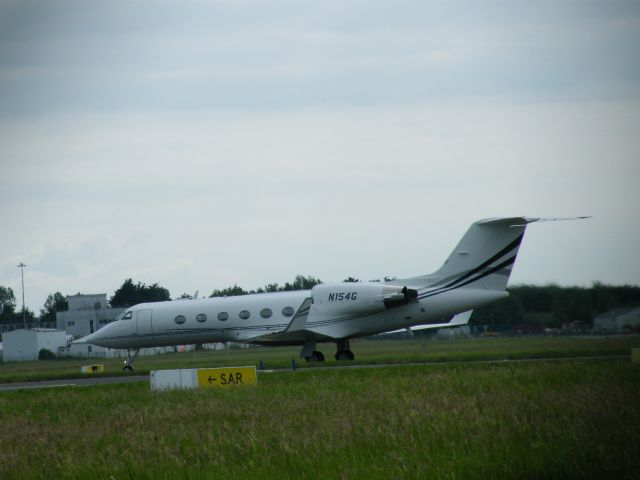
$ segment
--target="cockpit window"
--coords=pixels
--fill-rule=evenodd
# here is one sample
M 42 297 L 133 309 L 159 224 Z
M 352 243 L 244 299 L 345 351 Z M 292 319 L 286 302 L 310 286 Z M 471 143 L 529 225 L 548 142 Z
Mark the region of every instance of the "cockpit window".
M 132 318 L 132 311 L 129 311 L 120 317 L 120 320 L 127 320 Z

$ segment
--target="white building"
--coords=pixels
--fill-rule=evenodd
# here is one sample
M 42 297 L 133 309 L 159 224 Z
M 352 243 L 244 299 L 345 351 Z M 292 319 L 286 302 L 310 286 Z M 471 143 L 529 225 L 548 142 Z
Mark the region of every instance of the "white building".
M 48 350 L 57 356 L 60 347 L 66 347 L 67 343 L 67 336 L 65 330 L 47 329 L 34 329 L 28 330 L 20 329 L 9 332 L 3 333 L 3 349 L 2 356 L 4 362 L 16 361 L 37 360 L 40 350 L 44 349 Z
M 462 326 L 455 327 L 441 328 L 437 330 L 435 337 L 437 339 L 441 339 L 468 338 L 470 335 L 470 325 L 460 325 Z
M 102 294 L 73 295 L 68 297 L 69 309 L 70 310 L 56 313 L 56 325 L 58 329 L 66 330 L 68 334 L 75 338 L 79 338 L 93 333 L 107 324 L 111 322 L 126 310 L 123 308 L 108 308 L 107 297 L 106 293 Z
M 593 329 L 594 333 L 621 333 L 627 328 L 636 328 L 640 326 L 640 307 L 621 307 L 594 317 L 593 322 Z

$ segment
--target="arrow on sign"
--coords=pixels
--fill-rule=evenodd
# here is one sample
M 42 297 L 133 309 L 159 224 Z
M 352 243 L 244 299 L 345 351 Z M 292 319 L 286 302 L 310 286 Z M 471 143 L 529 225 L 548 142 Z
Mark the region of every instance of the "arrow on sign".
M 209 384 L 212 384 L 213 382 L 217 381 L 217 379 L 211 376 L 209 376 L 208 379 Z

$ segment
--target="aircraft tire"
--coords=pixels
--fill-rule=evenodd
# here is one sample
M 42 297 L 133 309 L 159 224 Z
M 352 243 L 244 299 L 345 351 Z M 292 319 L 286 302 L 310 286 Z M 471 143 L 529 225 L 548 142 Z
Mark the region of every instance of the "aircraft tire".
M 314 351 L 311 356 L 305 358 L 309 362 L 324 362 L 325 358 L 321 351 Z
M 338 361 L 343 361 L 354 360 L 354 355 L 352 351 L 348 350 L 339 350 L 335 355 L 335 359 Z
M 343 350 L 339 350 L 335 355 L 336 362 L 337 361 L 344 361 L 349 359 L 348 354 L 347 356 L 347 351 Z

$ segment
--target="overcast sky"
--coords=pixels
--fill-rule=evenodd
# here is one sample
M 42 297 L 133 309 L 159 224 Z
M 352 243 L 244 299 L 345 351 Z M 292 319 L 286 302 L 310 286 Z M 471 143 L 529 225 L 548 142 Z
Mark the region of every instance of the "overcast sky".
M 640 283 L 640 3 L 635 1 L 442 2 L 362 1 L 16 1 L 0 2 L 0 285 L 11 287 L 20 299 L 20 262 L 25 262 L 26 304 L 37 313 L 49 293 L 112 293 L 126 278 L 164 285 L 174 296 L 238 284 L 247 288 L 288 281 L 300 273 L 335 282 L 352 275 L 362 279 L 423 274 L 436 270 L 471 223 L 480 218 L 508 215 L 549 216 L 595 215 L 581 222 L 533 224 L 529 228 L 510 283 Z

